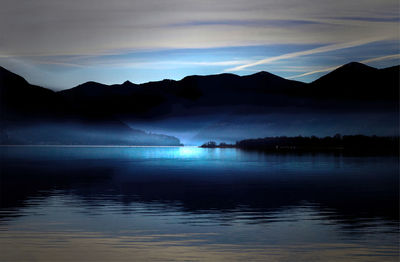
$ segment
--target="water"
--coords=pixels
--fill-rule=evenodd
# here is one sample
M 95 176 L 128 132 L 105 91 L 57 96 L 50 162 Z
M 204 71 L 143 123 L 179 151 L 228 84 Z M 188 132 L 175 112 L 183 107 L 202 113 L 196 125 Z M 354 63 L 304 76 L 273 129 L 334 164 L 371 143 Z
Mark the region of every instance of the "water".
M 0 261 L 168 261 L 172 260 L 199 261 L 399 261 L 399 165 L 397 157 L 380 156 L 374 157 L 343 156 L 328 154 L 268 154 L 231 149 L 207 149 L 192 147 L 1 147 Z

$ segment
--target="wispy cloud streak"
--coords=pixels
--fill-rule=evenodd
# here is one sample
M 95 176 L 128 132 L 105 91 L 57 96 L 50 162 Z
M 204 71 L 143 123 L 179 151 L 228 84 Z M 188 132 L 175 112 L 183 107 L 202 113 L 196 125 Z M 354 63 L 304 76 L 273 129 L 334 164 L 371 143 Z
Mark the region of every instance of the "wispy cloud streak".
M 77 62 L 74 63 L 57 60 L 42 59 L 34 60 L 36 64 L 41 64 L 56 65 L 70 67 L 91 67 L 95 66 L 97 67 L 102 66 L 121 67 L 144 68 L 164 68 L 169 67 L 192 66 L 216 67 L 227 66 L 232 66 L 239 65 L 245 63 L 249 63 L 249 60 L 237 60 L 215 61 L 181 61 L 177 60 L 159 61 L 125 61 L 122 59 L 107 59 L 102 60 L 96 59 L 95 55 L 93 60 Z
M 400 59 L 400 54 L 394 54 L 392 55 L 391 55 L 379 57 L 363 60 L 362 59 L 361 63 L 369 63 L 379 61 L 385 60 Z
M 343 65 L 339 65 L 339 66 L 328 67 L 316 70 L 301 74 L 288 77 L 286 78 L 289 79 L 293 79 L 302 77 L 319 73 L 325 72 L 332 71 L 338 68 Z M 360 61 L 362 63 L 369 63 L 379 61 L 396 59 L 400 59 L 400 54 L 392 54 L 394 55 L 390 55 L 373 58 Z
M 363 45 L 379 41 L 384 40 L 384 38 L 367 38 L 369 39 L 364 39 L 350 42 L 333 44 L 312 49 L 308 50 L 290 53 L 277 56 L 271 57 L 254 62 L 235 67 L 224 70 L 227 71 L 239 71 L 251 67 L 259 65 L 266 64 L 277 61 L 287 59 L 296 58 L 296 57 L 309 55 L 328 52 L 342 49 L 354 47 Z

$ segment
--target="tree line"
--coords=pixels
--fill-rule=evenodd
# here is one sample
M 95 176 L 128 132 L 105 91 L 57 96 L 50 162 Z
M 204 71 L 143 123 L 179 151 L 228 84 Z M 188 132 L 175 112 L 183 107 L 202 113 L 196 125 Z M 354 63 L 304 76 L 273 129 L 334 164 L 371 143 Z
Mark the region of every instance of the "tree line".
M 302 136 L 290 137 L 284 136 L 249 139 L 238 141 L 234 144 L 230 144 L 222 143 L 218 144 L 211 140 L 200 147 L 209 148 L 225 148 L 234 147 L 244 149 L 249 149 L 271 151 L 345 151 L 363 153 L 382 153 L 399 154 L 399 136 L 382 136 L 350 135 L 343 135 L 337 134 L 333 136 L 319 137 L 314 136 L 306 137 Z

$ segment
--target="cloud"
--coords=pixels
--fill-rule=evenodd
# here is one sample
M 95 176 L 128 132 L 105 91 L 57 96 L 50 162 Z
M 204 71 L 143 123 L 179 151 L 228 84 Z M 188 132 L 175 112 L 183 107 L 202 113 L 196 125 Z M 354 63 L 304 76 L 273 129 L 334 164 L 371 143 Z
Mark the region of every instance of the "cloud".
M 121 58 L 119 59 L 104 57 L 100 57 L 92 56 L 94 57 L 83 59 L 80 61 L 75 57 L 72 59 L 67 57 L 63 59 L 57 58 L 47 57 L 47 59 L 38 58 L 32 57 L 33 61 L 37 64 L 43 64 L 63 66 L 70 67 L 77 67 L 81 68 L 88 67 L 105 67 L 103 66 L 112 67 L 119 67 L 142 68 L 140 69 L 148 68 L 157 69 L 176 68 L 188 66 L 216 67 L 240 65 L 244 63 L 248 63 L 250 60 L 236 60 L 214 61 L 181 61 L 177 60 L 155 61 L 132 61 L 132 59 L 125 59 Z
M 2 7 L 0 11 L 0 55 L 6 56 L 88 55 L 96 55 L 114 52 L 122 53 L 127 50 L 194 48 L 203 48 L 279 44 L 325 44 L 337 42 L 348 42 L 378 36 L 383 36 L 398 40 L 398 4 L 397 0 L 328 1 L 312 0 L 255 0 L 251 1 L 239 0 L 202 1 L 180 0 L 159 1 L 155 0 L 97 0 L 95 4 L 90 0 L 73 1 L 51 0 L 2 0 Z
M 379 61 L 385 60 L 400 59 L 400 54 L 392 54 L 394 55 L 390 55 L 378 57 L 364 60 L 361 61 L 361 63 L 369 63 Z
M 237 19 L 235 20 L 212 20 L 188 21 L 183 23 L 179 23 L 167 25 L 169 27 L 180 27 L 203 26 L 212 26 L 219 25 L 242 26 L 263 26 L 267 27 L 282 26 L 291 26 L 298 27 L 303 25 L 318 24 L 323 24 L 325 22 L 311 19 L 300 20 L 296 20 L 286 19 L 288 20 L 280 19 L 251 19 L 249 20 Z
M 358 40 L 350 42 L 344 43 L 339 43 L 320 47 L 308 50 L 290 53 L 272 57 L 267 58 L 254 62 L 235 67 L 224 70 L 227 71 L 239 71 L 251 67 L 259 65 L 266 64 L 277 61 L 287 59 L 296 58 L 296 57 L 309 55 L 328 52 L 348 48 L 363 45 L 370 43 L 380 41 L 385 39 L 378 37 L 377 38 L 373 38 Z
M 288 77 L 286 78 L 289 79 L 293 79 L 302 77 L 319 73 L 325 72 L 332 71 L 342 66 L 343 65 L 339 65 L 339 66 L 328 67 L 312 71 L 301 74 Z M 390 55 L 373 58 L 360 61 L 360 63 L 365 63 L 365 64 L 374 62 L 379 61 L 387 60 L 400 59 L 400 54 L 392 54 L 394 55 Z
M 346 59 L 337 58 L 333 61 L 315 61 L 312 55 L 386 39 L 390 41 L 356 49 L 360 58 L 396 50 L 400 38 L 399 25 L 398 0 L 361 0 L 357 1 L 341 0 L 332 1 L 310 0 L 170 0 L 166 1 L 154 0 L 94 0 L 1 0 L 0 17 L 0 64 L 24 75 L 35 84 L 67 87 L 82 81 L 96 80 L 111 83 L 129 79 L 135 82 L 148 81 L 165 77 L 176 79 L 188 74 L 212 74 L 221 72 L 225 68 L 243 68 L 247 71 L 257 70 L 252 64 L 272 63 L 268 71 L 281 62 L 296 62 L 296 57 L 307 56 L 308 64 L 312 63 L 322 67 L 332 64 L 338 64 Z M 290 72 L 278 69 L 273 73 Z M 302 49 L 311 49 L 299 52 L 294 52 Z M 313 71 L 319 68 L 308 68 Z
M 314 75 L 313 74 L 325 72 L 332 71 L 340 67 L 341 65 L 338 66 L 328 67 L 317 70 L 316 70 L 309 72 L 301 74 L 288 77 L 287 78 L 287 79 L 291 79 L 298 78 L 310 75 Z

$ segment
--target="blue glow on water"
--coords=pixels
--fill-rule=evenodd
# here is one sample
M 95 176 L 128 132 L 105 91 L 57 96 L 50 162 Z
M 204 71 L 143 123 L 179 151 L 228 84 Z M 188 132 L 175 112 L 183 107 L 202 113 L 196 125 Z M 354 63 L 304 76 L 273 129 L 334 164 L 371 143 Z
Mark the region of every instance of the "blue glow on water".
M 267 260 L 300 261 L 327 259 L 334 261 L 349 261 L 362 256 L 374 261 L 398 259 L 398 225 L 399 162 L 397 157 L 384 156 L 364 157 L 323 154 L 268 154 L 231 149 L 210 149 L 194 147 L 1 147 L 0 260 L 52 260 L 58 256 L 69 260 L 110 260 L 117 261 L 126 259 L 151 260 L 179 259 L 186 260 L 230 260 L 239 257 L 245 260 Z

